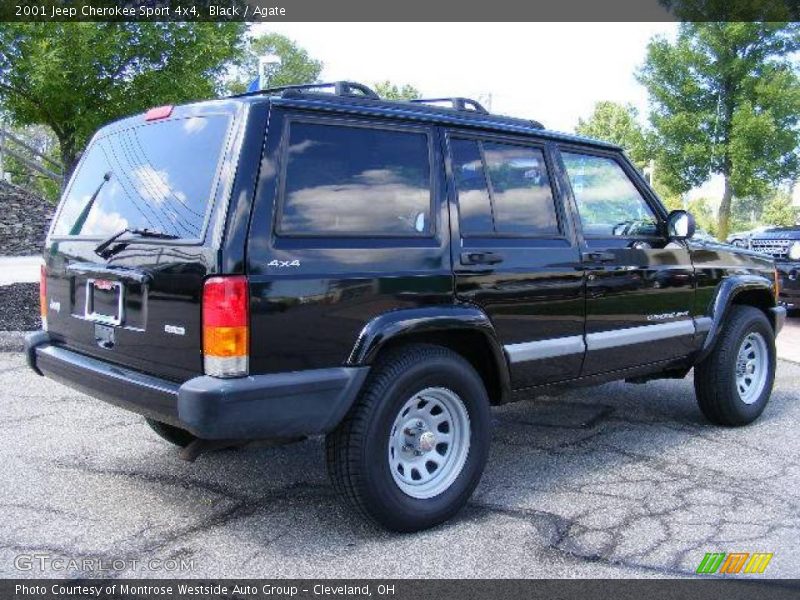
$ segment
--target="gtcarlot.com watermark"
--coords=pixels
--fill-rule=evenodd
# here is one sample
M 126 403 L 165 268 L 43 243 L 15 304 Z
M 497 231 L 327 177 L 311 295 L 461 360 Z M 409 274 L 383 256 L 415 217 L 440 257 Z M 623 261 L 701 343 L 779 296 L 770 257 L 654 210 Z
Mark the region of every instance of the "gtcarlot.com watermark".
M 148 571 L 153 572 L 190 572 L 195 570 L 195 559 L 177 558 L 158 559 L 91 557 L 71 558 L 59 556 L 52 556 L 46 553 L 18 554 L 14 560 L 14 567 L 20 571 L 31 572 L 81 572 L 85 573 L 134 572 Z

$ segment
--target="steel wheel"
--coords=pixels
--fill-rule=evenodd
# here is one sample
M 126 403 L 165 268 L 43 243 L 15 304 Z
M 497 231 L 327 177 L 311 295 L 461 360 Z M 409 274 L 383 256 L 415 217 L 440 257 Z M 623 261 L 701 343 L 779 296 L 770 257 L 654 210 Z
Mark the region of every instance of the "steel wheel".
M 766 384 L 769 370 L 769 355 L 765 339 L 760 333 L 750 332 L 745 337 L 740 347 L 737 355 L 735 375 L 736 379 L 736 386 L 740 399 L 746 404 L 751 404 L 759 398 Z
M 399 489 L 409 496 L 419 499 L 432 498 L 446 491 L 459 475 L 467 459 L 470 445 L 470 422 L 468 412 L 461 398 L 449 389 L 437 387 L 422 390 L 407 401 L 397 415 L 391 430 L 388 447 L 388 459 L 392 476 Z

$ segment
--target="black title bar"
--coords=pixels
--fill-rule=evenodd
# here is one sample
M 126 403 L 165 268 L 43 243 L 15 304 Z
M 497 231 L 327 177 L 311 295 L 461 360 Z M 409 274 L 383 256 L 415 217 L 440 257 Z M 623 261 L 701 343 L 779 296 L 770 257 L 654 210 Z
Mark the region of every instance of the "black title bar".
M 412 0 L 390 1 L 362 0 L 41 0 L 3 0 L 0 12 L 0 21 L 152 21 L 339 22 L 499 22 L 504 21 L 563 22 L 715 21 L 800 21 L 800 0 L 513 0 Z

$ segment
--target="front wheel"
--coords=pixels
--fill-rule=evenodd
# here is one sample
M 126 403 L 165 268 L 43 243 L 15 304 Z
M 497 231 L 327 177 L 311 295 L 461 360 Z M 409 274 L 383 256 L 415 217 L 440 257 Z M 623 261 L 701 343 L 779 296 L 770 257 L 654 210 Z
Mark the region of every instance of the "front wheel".
M 428 345 L 412 345 L 390 353 L 376 364 L 358 400 L 339 427 L 326 438 L 328 468 L 333 484 L 363 514 L 384 527 L 397 531 L 414 531 L 433 526 L 450 518 L 465 504 L 479 481 L 487 459 L 490 436 L 490 417 L 488 397 L 481 378 L 467 361 L 449 349 Z
M 733 306 L 714 349 L 695 369 L 694 383 L 699 406 L 704 415 L 714 423 L 727 426 L 741 426 L 752 422 L 758 418 L 765 408 L 770 397 L 774 381 L 776 358 L 774 331 L 770 323 L 762 311 L 752 306 Z

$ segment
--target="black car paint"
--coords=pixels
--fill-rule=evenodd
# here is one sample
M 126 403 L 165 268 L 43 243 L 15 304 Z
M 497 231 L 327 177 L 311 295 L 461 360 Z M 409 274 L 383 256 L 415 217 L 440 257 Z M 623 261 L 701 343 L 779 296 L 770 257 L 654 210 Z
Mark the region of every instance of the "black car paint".
M 247 247 L 247 272 L 250 280 L 252 328 L 251 367 L 254 372 L 276 372 L 329 367 L 346 362 L 361 331 L 369 321 L 388 311 L 452 302 L 452 281 L 446 211 L 440 153 L 434 152 L 433 205 L 436 227 L 429 237 L 408 238 L 316 237 L 279 236 L 273 233 L 281 169 L 280 154 L 286 141 L 285 119 L 302 118 L 305 114 L 274 108 L 270 115 L 270 128 L 253 210 Z M 269 266 L 273 261 L 284 262 L 297 260 L 301 266 Z M 430 126 L 429 131 L 437 146 L 437 132 Z
M 564 182 L 554 176 L 550 186 L 556 202 L 561 235 L 549 237 L 498 236 L 488 237 L 462 237 L 459 227 L 458 201 L 449 153 L 445 152 L 447 158 L 448 196 L 450 200 L 450 221 L 453 241 L 451 255 L 455 278 L 455 293 L 458 300 L 480 307 L 494 326 L 499 343 L 503 345 L 583 334 L 585 309 L 584 290 L 584 275 L 572 216 L 563 203 L 565 197 Z M 576 377 L 580 374 L 583 356 L 571 355 L 512 365 L 510 378 L 514 388 L 530 387 Z M 544 151 L 545 159 L 551 173 L 560 173 L 553 167 L 556 160 L 554 144 L 512 135 L 452 129 L 447 134 L 489 141 L 520 144 Z M 465 264 L 461 254 L 494 252 L 499 263 L 493 264 Z
M 688 370 L 710 343 L 738 291 L 756 291 L 763 306 L 774 305 L 772 261 L 727 245 L 682 241 L 667 247 L 666 211 L 638 173 L 615 146 L 545 131 L 521 121 L 397 103 L 307 94 L 296 98 L 255 97 L 221 102 L 236 115 L 236 136 L 226 158 L 236 169 L 228 197 L 218 197 L 203 241 L 189 244 L 157 240 L 136 240 L 104 262 L 93 253 L 97 240 L 49 237 L 45 251 L 48 296 L 68 300 L 70 310 L 49 311 L 50 331 L 40 346 L 49 344 L 92 359 L 165 380 L 176 391 L 202 375 L 200 298 L 204 279 L 213 274 L 247 274 L 250 288 L 250 377 L 216 388 L 209 396 L 247 386 L 252 407 L 252 380 L 272 375 L 363 367 L 372 364 L 386 346 L 402 340 L 439 339 L 457 332 L 473 332 L 486 344 L 499 387 L 494 402 L 535 395 L 539 389 Z M 356 119 L 425 129 L 433 141 L 433 232 L 426 238 L 363 238 L 281 237 L 274 234 L 286 118 L 321 117 L 334 121 Z M 462 241 L 458 229 L 458 210 L 447 151 L 447 135 L 456 132 L 520 141 L 545 149 L 563 229 L 559 238 Z M 646 240 L 651 248 L 631 248 L 632 238 L 584 238 L 569 182 L 558 153 L 563 148 L 611 156 L 618 160 L 659 216 L 661 234 Z M 637 344 L 602 353 L 590 353 L 509 366 L 503 345 L 646 325 L 649 316 L 681 312 L 714 319 L 710 335 L 699 334 L 655 344 Z M 115 348 L 97 345 L 92 324 L 78 317 L 86 278 L 93 274 L 125 282 L 130 322 L 116 329 Z M 502 263 L 469 267 L 459 262 L 463 251 L 492 251 L 502 256 Z M 180 420 L 176 409 L 162 419 L 216 437 L 227 435 L 206 421 L 197 427 Z M 186 329 L 184 337 L 167 334 L 163 326 L 174 322 Z M 266 427 L 249 432 L 279 435 L 286 432 Z M 206 103 L 177 109 L 196 113 L 206 109 Z M 324 432 L 337 424 L 330 422 L 309 432 Z M 607 256 L 604 263 L 591 257 L 594 251 Z M 35 343 L 28 354 L 36 369 Z M 357 389 L 342 401 L 346 410 Z M 151 416 L 147 408 L 128 407 Z
M 59 311 L 48 309 L 48 330 L 54 343 L 70 348 L 82 354 L 125 366 L 175 382 L 181 382 L 202 373 L 200 302 L 203 282 L 209 275 L 221 272 L 224 265 L 234 273 L 243 268 L 242 249 L 231 245 L 237 241 L 236 235 L 222 236 L 225 223 L 235 223 L 237 214 L 248 207 L 233 203 L 247 196 L 248 168 L 255 170 L 253 163 L 243 162 L 254 153 L 260 153 L 266 109 L 248 110 L 249 106 L 229 101 L 219 101 L 174 108 L 172 119 L 225 111 L 234 119 L 203 240 L 126 239 L 112 256 L 103 261 L 93 250 L 102 239 L 96 236 L 79 238 L 49 235 L 44 253 L 47 278 L 48 298 L 60 303 Z M 94 277 L 121 281 L 125 288 L 125 323 L 116 329 L 113 347 L 100 347 L 95 340 L 95 324 L 83 318 L 87 280 Z M 103 131 L 112 132 L 142 118 L 132 117 L 110 125 Z M 173 335 L 164 330 L 167 323 L 184 329 L 185 335 Z M 225 214 L 229 205 L 236 208 L 228 219 Z M 238 161 L 239 168 L 234 181 L 234 171 Z
M 690 253 L 684 242 L 670 246 L 666 230 L 667 211 L 635 168 L 621 153 L 562 145 L 563 150 L 586 153 L 613 159 L 620 165 L 659 220 L 659 236 L 625 236 L 601 237 L 584 235 L 579 228 L 577 233 L 584 257 L 582 265 L 586 273 L 586 314 L 585 331 L 587 335 L 625 328 L 649 325 L 653 316 L 669 314 L 695 316 L 692 307 L 694 292 L 694 272 Z M 660 340 L 657 344 L 643 343 L 619 347 L 612 352 L 588 349 L 580 376 L 585 377 L 647 363 L 654 363 L 685 358 L 696 349 L 693 338 L 686 336 Z M 578 224 L 580 219 L 575 198 L 570 194 L 569 202 Z M 680 319 L 676 316 L 658 321 L 666 322 Z

